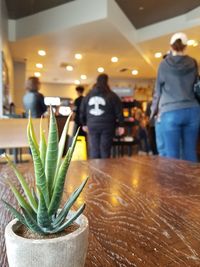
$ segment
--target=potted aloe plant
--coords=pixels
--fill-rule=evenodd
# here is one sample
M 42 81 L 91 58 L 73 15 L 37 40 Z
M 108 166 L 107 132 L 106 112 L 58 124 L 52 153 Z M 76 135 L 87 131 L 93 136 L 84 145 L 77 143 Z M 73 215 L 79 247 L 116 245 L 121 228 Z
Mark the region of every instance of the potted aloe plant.
M 85 207 L 85 203 L 76 211 L 71 211 L 71 208 L 83 189 L 88 179 L 87 177 L 82 183 L 69 197 L 61 209 L 61 203 L 67 171 L 71 160 L 76 143 L 78 132 L 76 134 L 71 145 L 63 159 L 63 154 L 70 117 L 68 119 L 64 128 L 59 143 L 58 140 L 58 133 L 56 120 L 51 108 L 50 111 L 50 118 L 48 140 L 46 144 L 45 135 L 42 129 L 42 122 L 40 129 L 40 144 L 37 143 L 32 121 L 30 115 L 27 130 L 28 140 L 33 158 L 35 178 L 35 188 L 30 188 L 23 176 L 7 155 L 5 157 L 16 175 L 22 187 L 24 194 L 21 194 L 13 184 L 9 181 L 10 188 L 15 196 L 21 209 L 21 213 L 3 199 L 5 205 L 16 218 L 7 225 L 5 232 L 5 238 L 8 261 L 10 267 L 36 267 L 40 266 L 45 267 L 80 267 L 84 266 L 88 242 L 88 220 L 82 213 Z

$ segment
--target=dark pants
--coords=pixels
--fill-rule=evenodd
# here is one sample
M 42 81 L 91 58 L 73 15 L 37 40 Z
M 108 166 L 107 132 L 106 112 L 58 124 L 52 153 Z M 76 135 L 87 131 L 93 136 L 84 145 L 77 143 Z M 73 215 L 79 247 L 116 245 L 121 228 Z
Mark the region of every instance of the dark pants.
M 89 150 L 90 158 L 109 158 L 111 153 L 111 149 L 113 141 L 114 133 L 114 129 L 103 129 L 101 130 L 95 129 L 91 128 L 93 129 L 89 129 L 89 135 L 88 133 L 89 141 Z

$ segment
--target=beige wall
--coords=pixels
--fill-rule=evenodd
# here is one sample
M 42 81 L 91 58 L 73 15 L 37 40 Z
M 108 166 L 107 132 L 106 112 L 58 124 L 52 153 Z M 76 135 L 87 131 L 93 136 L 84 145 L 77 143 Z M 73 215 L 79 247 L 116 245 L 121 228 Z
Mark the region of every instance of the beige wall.
M 3 53 L 4 59 L 8 70 L 9 84 L 8 82 L 9 90 L 9 102 L 13 102 L 14 100 L 13 78 L 13 62 L 8 42 L 8 18 L 6 6 L 4 0 L 0 1 L 0 46 L 1 51 L 3 51 Z M 2 96 L 3 88 L 2 79 L 0 79 L 0 88 L 1 94 Z M 2 97 L 0 97 L 0 107 L 1 105 L 0 112 L 0 117 L 2 114 Z
M 45 96 L 52 96 L 65 97 L 75 99 L 77 96 L 75 88 L 76 88 L 76 85 L 67 84 L 51 83 L 42 83 L 41 86 L 41 93 Z M 87 85 L 84 85 L 85 89 L 85 93 L 87 93 L 88 87 Z
M 25 82 L 26 66 L 25 62 L 14 62 L 14 101 L 16 109 L 16 113 L 20 114 L 24 111 L 23 106 L 23 97 L 25 93 Z

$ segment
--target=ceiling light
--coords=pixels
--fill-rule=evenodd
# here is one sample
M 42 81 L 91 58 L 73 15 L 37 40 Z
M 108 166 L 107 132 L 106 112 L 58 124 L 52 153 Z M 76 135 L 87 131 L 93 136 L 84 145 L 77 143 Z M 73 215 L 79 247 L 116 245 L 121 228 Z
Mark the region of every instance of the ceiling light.
M 41 75 L 41 73 L 39 72 L 35 72 L 34 75 L 36 77 L 40 77 Z
M 46 51 L 44 50 L 39 50 L 38 53 L 40 56 L 45 56 L 46 55 Z
M 66 67 L 67 72 L 68 71 L 73 71 L 74 68 L 72 67 L 74 66 L 68 65 Z
M 193 46 L 195 44 L 195 40 L 191 39 L 187 41 L 187 45 L 189 46 Z
M 81 75 L 80 77 L 82 80 L 86 80 L 87 78 L 87 76 L 85 75 Z
M 97 70 L 98 72 L 103 73 L 104 72 L 104 68 L 103 67 L 99 67 Z
M 36 63 L 36 67 L 41 69 L 42 67 L 43 69 L 43 64 L 41 63 Z
M 155 58 L 161 58 L 162 57 L 162 53 L 160 52 L 156 52 L 154 55 Z
M 118 62 L 118 58 L 116 57 L 112 57 L 111 60 L 113 63 Z
M 141 6 L 139 8 L 140 11 L 144 10 L 144 8 L 145 7 Z
M 132 70 L 132 75 L 137 75 L 138 74 L 138 70 Z
M 75 53 L 75 58 L 79 60 L 82 59 L 82 55 L 78 53 L 76 55 Z
M 78 84 L 79 86 L 80 82 L 79 80 L 75 80 L 74 82 L 77 86 Z
M 199 45 L 198 41 L 195 41 L 193 45 L 193 47 L 195 47 Z

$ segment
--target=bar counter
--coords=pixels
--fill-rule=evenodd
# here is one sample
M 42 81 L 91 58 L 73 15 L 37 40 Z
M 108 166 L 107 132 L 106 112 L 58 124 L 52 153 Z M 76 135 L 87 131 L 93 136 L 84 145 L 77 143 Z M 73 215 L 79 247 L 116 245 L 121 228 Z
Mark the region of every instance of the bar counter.
M 71 163 L 65 188 L 64 199 L 75 189 L 86 176 L 90 176 L 88 183 L 76 204 L 76 209 L 84 201 L 87 205 L 84 213 L 88 217 L 90 226 L 89 245 L 85 267 L 127 267 L 131 266 L 150 267 L 200 266 L 200 164 L 194 164 L 187 162 L 150 156 L 137 156 L 130 158 L 125 158 L 102 160 L 77 161 Z M 0 197 L 10 202 L 16 207 L 16 201 L 10 191 L 5 184 L 5 179 L 10 178 L 18 186 L 17 180 L 7 165 L 0 165 Z M 0 204 L 0 267 L 8 267 L 7 262 L 4 243 L 4 230 L 11 217 L 8 211 Z M 30 163 L 19 164 L 20 169 L 32 184 L 33 178 L 33 169 Z

